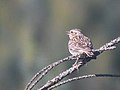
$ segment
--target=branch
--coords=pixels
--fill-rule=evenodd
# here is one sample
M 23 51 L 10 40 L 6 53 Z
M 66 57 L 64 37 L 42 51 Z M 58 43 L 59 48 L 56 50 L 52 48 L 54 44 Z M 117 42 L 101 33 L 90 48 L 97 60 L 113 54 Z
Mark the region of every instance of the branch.
M 69 58 L 72 58 L 72 56 L 70 56 L 63 59 L 53 63 L 45 67 L 41 70 L 35 75 L 34 76 L 29 82 L 26 86 L 25 90 L 31 90 L 54 67 L 68 60 Z M 34 81 L 35 79 L 36 81 Z M 39 77 L 37 78 L 37 77 Z M 41 75 L 40 74 L 41 74 Z M 40 76 L 39 75 L 40 75 Z M 36 79 L 37 79 L 37 80 Z
M 31 90 L 44 76 L 53 68 L 62 63 L 66 61 L 72 60 L 76 60 L 79 59 L 79 61 L 76 66 L 72 66 L 72 67 L 65 71 L 64 71 L 54 78 L 46 83 L 44 86 L 37 90 L 45 90 L 54 85 L 63 79 L 63 78 L 77 70 L 76 67 L 79 68 L 83 66 L 85 65 L 83 64 L 85 64 L 93 59 L 97 59 L 95 58 L 104 51 L 111 50 L 115 49 L 116 48 L 115 44 L 118 44 L 120 41 L 120 37 L 119 37 L 115 39 L 108 43 L 107 43 L 98 49 L 92 50 L 94 54 L 92 57 L 88 57 L 76 56 L 77 57 L 73 56 L 69 56 L 65 58 L 51 64 L 47 66 L 38 72 L 30 81 L 26 86 L 25 90 Z
M 79 68 L 81 67 L 86 64 L 86 63 L 90 61 L 96 57 L 104 51 L 111 50 L 115 49 L 117 47 L 115 46 L 114 45 L 120 42 L 120 37 L 119 37 L 115 39 L 108 43 L 107 43 L 98 49 L 94 50 L 93 49 L 94 55 L 91 57 L 85 57 L 85 58 L 76 57 L 76 61 L 77 59 L 78 58 L 79 58 L 80 62 L 75 66 L 73 66 L 67 70 L 65 71 L 64 71 L 54 78 L 46 83 L 44 86 L 37 90 L 45 90 L 54 85 L 63 79 L 63 78 L 72 73 L 75 71 L 76 71 L 77 68 L 81 69 Z
M 117 47 L 115 45 L 119 43 L 120 41 L 120 37 L 117 38 L 113 40 L 110 41 L 112 42 L 107 43 L 98 49 L 92 51 L 97 51 L 101 53 L 104 51 L 111 50 L 115 49 Z
M 49 90 L 53 89 L 64 84 L 74 81 L 88 78 L 99 77 L 120 77 L 120 75 L 106 74 L 89 74 L 91 75 L 86 75 L 72 78 L 58 83 L 54 85 L 47 89 Z

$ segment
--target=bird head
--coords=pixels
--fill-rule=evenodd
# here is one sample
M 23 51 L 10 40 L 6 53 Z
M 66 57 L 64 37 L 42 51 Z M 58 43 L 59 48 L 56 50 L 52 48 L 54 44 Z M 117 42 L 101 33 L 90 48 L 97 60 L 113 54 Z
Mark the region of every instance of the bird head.
M 69 31 L 67 31 L 67 34 L 71 40 L 72 39 L 75 37 L 76 37 L 80 36 L 81 32 L 81 30 L 79 29 L 73 29 Z

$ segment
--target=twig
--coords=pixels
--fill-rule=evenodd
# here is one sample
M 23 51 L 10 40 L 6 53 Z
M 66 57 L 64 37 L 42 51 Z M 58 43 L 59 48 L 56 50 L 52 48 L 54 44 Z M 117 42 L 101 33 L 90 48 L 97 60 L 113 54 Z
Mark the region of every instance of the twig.
M 45 85 L 38 89 L 39 90 L 45 90 L 49 88 L 57 83 L 63 79 L 63 78 L 72 73 L 75 71 L 76 71 L 76 67 L 79 68 L 85 64 L 93 59 L 94 59 L 100 54 L 104 51 L 111 50 L 115 49 L 117 47 L 114 45 L 120 42 L 120 37 L 119 37 L 115 39 L 108 43 L 107 43 L 98 49 L 93 50 L 94 55 L 91 57 L 82 57 L 78 56 L 74 57 L 75 56 L 69 56 L 63 59 L 53 63 L 47 66 L 38 72 L 30 81 L 27 85 L 25 89 L 26 90 L 30 90 L 44 77 L 51 69 L 60 64 L 66 61 L 73 60 L 77 60 L 75 59 L 79 58 L 79 64 L 78 62 L 76 66 L 72 66 L 72 67 L 65 71 L 64 71 L 57 76 L 51 80 L 48 81 Z
M 77 67 L 73 66 L 69 69 L 65 71 L 64 71 L 57 76 L 46 83 L 45 85 L 38 89 L 39 90 L 45 90 L 54 85 L 63 79 L 63 78 L 72 73 L 76 70 L 76 67 L 79 68 L 84 65 L 88 62 L 92 60 L 94 56 L 95 57 L 96 57 L 104 51 L 111 50 L 115 49 L 116 45 L 115 47 L 114 45 L 120 42 L 120 37 L 119 37 L 115 39 L 108 43 L 107 43 L 98 49 L 94 50 L 93 49 L 94 54 L 93 57 L 86 57 L 83 59 L 84 58 L 81 59 L 80 57 L 80 63 L 79 63 L 75 66 Z
M 119 37 L 115 39 L 110 41 L 111 42 L 107 43 L 98 49 L 94 50 L 95 51 L 101 52 L 109 50 L 112 50 L 116 48 L 116 46 L 114 46 L 120 42 L 120 37 Z
M 25 89 L 26 90 L 29 88 L 29 87 L 38 76 L 43 72 L 51 66 L 49 65 L 47 66 L 41 70 L 36 74 L 34 76 L 29 82 L 26 86 Z
M 54 85 L 47 89 L 49 90 L 53 89 L 64 84 L 74 81 L 88 78 L 99 77 L 120 77 L 120 75 L 106 74 L 92 74 L 88 75 L 85 75 L 77 77 L 72 78 L 58 83 Z
M 26 86 L 25 89 L 26 90 L 31 90 L 43 77 L 54 67 L 64 62 L 72 59 L 72 60 L 75 59 L 77 59 L 72 56 L 69 56 L 65 58 L 51 64 L 45 67 L 36 74 L 33 76 L 33 77 Z M 40 76 L 39 77 L 39 75 L 40 75 Z

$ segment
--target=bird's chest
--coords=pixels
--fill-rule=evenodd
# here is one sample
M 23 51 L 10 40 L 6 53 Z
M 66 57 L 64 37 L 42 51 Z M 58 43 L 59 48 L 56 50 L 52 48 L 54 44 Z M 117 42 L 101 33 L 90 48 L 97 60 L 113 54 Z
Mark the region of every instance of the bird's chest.
M 80 39 L 76 38 L 71 40 L 70 40 L 68 44 L 71 48 L 72 47 L 79 48 L 77 47 L 82 48 L 83 48 L 87 46 L 87 44 L 84 40 L 79 38 Z
M 68 45 L 74 47 L 79 47 L 80 46 L 80 42 L 79 41 L 74 39 L 75 40 L 69 40 L 69 41 Z

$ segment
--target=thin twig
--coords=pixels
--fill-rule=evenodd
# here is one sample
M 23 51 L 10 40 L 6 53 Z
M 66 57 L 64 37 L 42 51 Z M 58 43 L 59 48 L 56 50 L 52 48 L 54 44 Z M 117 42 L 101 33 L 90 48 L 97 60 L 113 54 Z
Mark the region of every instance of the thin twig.
M 119 37 L 115 39 L 108 43 L 107 43 L 98 49 L 93 50 L 94 55 L 91 57 L 82 57 L 78 56 L 74 57 L 75 56 L 69 56 L 63 59 L 53 63 L 47 66 L 38 72 L 30 81 L 26 86 L 25 90 L 31 90 L 44 76 L 53 68 L 62 63 L 66 61 L 73 60 L 77 60 L 75 59 L 79 58 L 79 64 L 78 62 L 76 66 L 73 66 L 67 70 L 62 72 L 57 76 L 51 80 L 50 80 L 43 86 L 39 89 L 37 90 L 45 90 L 54 85 L 63 79 L 63 78 L 72 73 L 75 71 L 76 71 L 76 67 L 79 68 L 85 64 L 93 59 L 94 59 L 100 54 L 104 51 L 111 50 L 115 49 L 117 47 L 114 45 L 120 42 L 120 37 Z
M 25 90 L 27 90 L 29 87 L 38 76 L 44 71 L 50 67 L 50 65 L 47 66 L 41 70 L 36 74 L 34 76 L 29 82 L 26 86 Z
M 65 58 L 51 64 L 45 67 L 36 74 L 33 76 L 33 77 L 26 86 L 25 90 L 31 90 L 43 77 L 54 67 L 62 63 L 71 59 L 74 60 L 72 59 L 76 59 L 72 56 L 69 56 Z
M 85 75 L 77 77 L 72 78 L 64 81 L 62 81 L 54 85 L 47 89 L 50 90 L 51 90 L 55 88 L 64 84 L 66 84 L 70 82 L 83 79 L 97 77 L 120 77 L 120 75 L 106 74 L 92 74 L 88 75 Z
M 115 38 L 117 39 L 112 40 L 108 43 L 107 43 L 98 49 L 94 50 L 95 51 L 101 52 L 109 50 L 112 50 L 116 48 L 116 46 L 114 46 L 120 42 L 120 37 Z
M 76 66 L 77 67 L 73 66 L 69 69 L 60 73 L 59 75 L 52 79 L 48 81 L 45 85 L 38 89 L 39 90 L 45 90 L 54 85 L 60 81 L 65 77 L 72 73 L 76 70 L 76 67 L 80 69 L 80 67 L 85 65 L 85 64 L 93 59 L 94 56 L 95 58 L 96 57 L 104 51 L 116 49 L 114 48 L 110 48 L 113 47 L 117 47 L 115 46 L 114 45 L 120 42 L 120 37 L 119 37 L 115 39 L 108 43 L 107 43 L 98 49 L 92 51 L 94 52 L 94 53 L 93 57 L 87 57 L 83 58 L 85 59 L 78 59 L 80 60 L 80 64 L 79 62 Z M 77 56 L 76 60 L 78 58 Z

